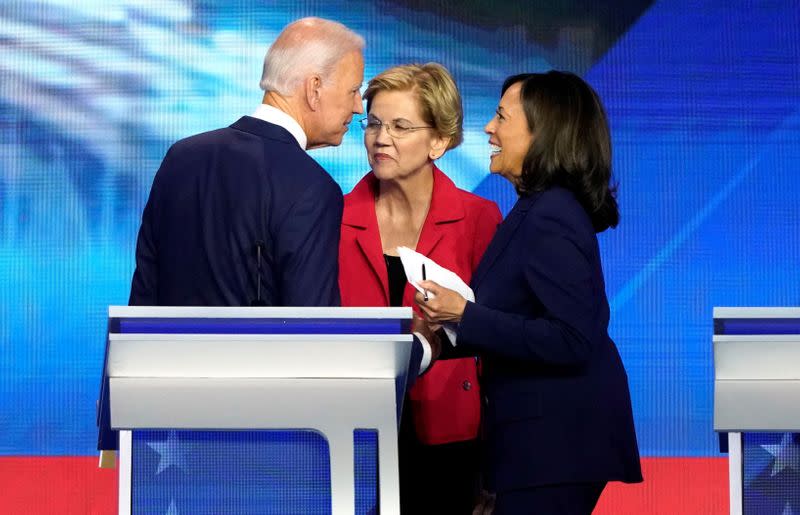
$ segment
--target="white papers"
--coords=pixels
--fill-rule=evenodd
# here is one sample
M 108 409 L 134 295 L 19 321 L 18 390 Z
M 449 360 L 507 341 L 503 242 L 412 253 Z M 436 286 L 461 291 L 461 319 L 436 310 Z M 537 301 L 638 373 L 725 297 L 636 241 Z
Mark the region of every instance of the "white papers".
M 422 264 L 425 263 L 426 278 L 446 288 L 456 291 L 469 301 L 475 301 L 474 292 L 457 274 L 443 267 L 427 257 L 406 247 L 398 246 L 397 251 L 403 265 L 407 279 L 417 290 L 424 293 L 424 289 L 417 284 L 422 280 Z M 455 344 L 455 330 L 451 324 L 444 324 L 444 328 L 451 342 Z M 429 299 L 435 297 L 432 293 L 428 292 Z

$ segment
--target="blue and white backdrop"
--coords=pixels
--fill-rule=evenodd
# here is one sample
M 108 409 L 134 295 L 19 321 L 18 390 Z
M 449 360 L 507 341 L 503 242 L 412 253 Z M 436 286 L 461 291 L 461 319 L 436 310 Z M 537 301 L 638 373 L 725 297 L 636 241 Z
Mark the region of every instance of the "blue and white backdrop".
M 133 266 L 136 231 L 152 178 L 168 146 L 179 138 L 232 123 L 260 102 L 258 82 L 265 49 L 287 22 L 307 14 L 338 19 L 366 38 L 366 78 L 398 63 L 438 61 L 453 71 L 465 99 L 465 143 L 442 159 L 441 167 L 461 187 L 494 199 L 506 213 L 515 199 L 510 187 L 487 173 L 489 149 L 482 127 L 493 113 L 503 79 L 510 74 L 559 68 L 578 72 L 596 88 L 606 104 L 613 130 L 614 160 L 622 218 L 619 228 L 602 234 L 601 243 L 612 315 L 611 330 L 628 370 L 642 455 L 654 458 L 717 458 L 717 439 L 712 430 L 712 306 L 786 306 L 800 304 L 800 4 L 793 0 L 767 2 L 710 0 L 619 1 L 601 5 L 575 0 L 560 3 L 474 0 L 459 3 L 412 0 L 240 1 L 188 0 L 4 0 L 0 12 L 0 479 L 15 475 L 7 457 L 91 456 L 95 445 L 95 406 L 103 351 L 106 305 L 126 303 Z M 340 148 L 312 152 L 347 192 L 368 169 L 359 131 L 355 122 Z

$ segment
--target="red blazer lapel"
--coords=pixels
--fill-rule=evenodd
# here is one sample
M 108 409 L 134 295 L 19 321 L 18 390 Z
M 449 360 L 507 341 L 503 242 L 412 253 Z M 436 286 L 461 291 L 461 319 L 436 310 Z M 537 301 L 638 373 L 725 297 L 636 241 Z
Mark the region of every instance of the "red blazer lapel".
M 464 206 L 459 196 L 457 188 L 453 182 L 434 165 L 433 173 L 434 179 L 432 196 L 429 210 L 421 231 L 416 251 L 429 257 L 444 234 L 445 230 L 442 225 L 462 220 L 465 216 Z
M 389 302 L 388 283 L 388 274 L 382 251 L 382 247 L 375 209 L 375 190 L 377 186 L 377 180 L 371 172 L 358 183 L 347 197 L 342 223 L 357 230 L 356 241 L 360 250 L 366 259 L 372 271 L 377 277 L 382 289 L 387 307 Z

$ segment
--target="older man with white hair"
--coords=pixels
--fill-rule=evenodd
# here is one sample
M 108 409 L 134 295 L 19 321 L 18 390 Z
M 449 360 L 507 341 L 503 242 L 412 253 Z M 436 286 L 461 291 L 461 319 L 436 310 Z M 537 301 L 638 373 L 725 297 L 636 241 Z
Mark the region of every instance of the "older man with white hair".
M 340 300 L 338 285 L 338 250 L 343 201 L 341 189 L 322 167 L 306 153 L 306 149 L 340 145 L 353 115 L 363 112 L 360 90 L 363 80 L 363 39 L 340 23 L 318 18 L 303 18 L 285 27 L 265 56 L 261 86 L 265 91 L 262 102 L 251 116 L 242 117 L 231 126 L 182 139 L 169 149 L 154 179 L 144 211 L 136 249 L 136 264 L 129 300 L 130 305 L 209 306 L 339 306 Z M 117 434 L 108 427 L 107 384 L 102 385 L 99 449 L 117 449 Z
M 305 18 L 287 25 L 266 54 L 261 86 L 265 91 L 262 102 L 251 116 L 244 116 L 229 127 L 193 136 L 173 144 L 156 174 L 140 227 L 130 299 L 130 305 L 281 306 L 338 306 L 337 254 L 342 208 L 342 191 L 325 170 L 306 153 L 306 149 L 340 144 L 354 114 L 363 112 L 360 90 L 363 79 L 363 39 L 340 23 L 318 18 Z
M 300 124 L 308 138 L 307 145 L 308 149 L 340 144 L 353 115 L 363 113 L 360 89 L 363 78 L 364 62 L 361 54 L 363 40 L 340 24 L 317 18 L 305 18 L 290 24 L 279 36 L 266 55 L 260 87 L 265 91 L 262 105 L 254 116 L 261 118 L 262 114 L 274 108 L 286 113 Z

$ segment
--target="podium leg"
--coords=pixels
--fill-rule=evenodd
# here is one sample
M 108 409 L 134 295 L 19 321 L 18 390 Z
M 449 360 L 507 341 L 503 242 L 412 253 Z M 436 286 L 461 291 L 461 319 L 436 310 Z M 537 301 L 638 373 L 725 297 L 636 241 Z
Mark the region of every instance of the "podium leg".
M 330 453 L 331 479 L 331 499 L 333 515 L 352 515 L 355 511 L 355 482 L 353 432 L 345 430 L 324 432 L 328 438 Z
M 380 513 L 384 515 L 400 515 L 399 478 L 398 429 L 397 412 L 395 403 L 388 403 L 384 401 L 381 407 L 388 411 L 379 419 L 383 422 L 378 426 L 379 485 Z M 396 399 L 394 381 L 389 381 L 382 384 L 383 393 L 381 397 L 385 399 Z
M 743 467 L 742 444 L 742 433 L 738 432 L 728 432 L 728 439 L 729 480 L 729 493 L 730 515 L 742 515 L 743 509 Z
M 353 389 L 348 392 L 341 391 L 342 399 L 348 399 L 348 404 L 359 406 L 361 413 L 352 421 L 337 427 L 317 426 L 328 438 L 331 460 L 331 493 L 333 509 L 333 515 L 352 515 L 355 510 L 354 430 L 358 428 L 376 428 L 378 433 L 378 497 L 381 515 L 400 515 L 398 438 L 397 419 L 395 401 L 395 383 L 393 379 L 356 380 L 352 383 Z
M 118 508 L 119 515 L 131 515 L 132 497 L 132 432 L 123 430 L 119 432 L 119 457 L 118 461 L 119 471 L 118 498 L 119 503 Z
M 398 439 L 397 429 L 396 426 L 380 428 L 378 433 L 379 459 L 380 466 L 379 473 L 379 485 L 381 513 L 384 515 L 399 515 L 400 512 L 399 507 L 400 503 L 399 492 L 399 472 Z

